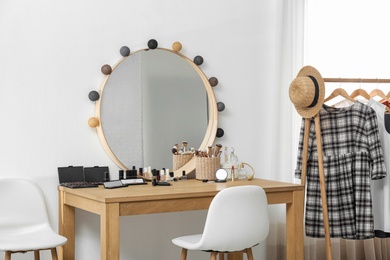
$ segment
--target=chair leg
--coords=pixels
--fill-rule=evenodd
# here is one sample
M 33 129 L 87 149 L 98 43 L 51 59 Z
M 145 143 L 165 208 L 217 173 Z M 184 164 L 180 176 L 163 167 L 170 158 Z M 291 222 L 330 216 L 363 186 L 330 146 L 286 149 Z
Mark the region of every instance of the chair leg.
M 11 260 L 11 252 L 10 251 L 6 251 L 5 254 L 5 260 Z
M 210 255 L 210 260 L 217 260 L 217 257 L 218 253 L 216 252 L 211 252 Z
M 184 248 L 182 248 L 180 259 L 181 260 L 186 260 L 187 258 L 187 252 L 188 250 Z
M 56 248 L 51 248 L 50 251 L 51 249 L 52 260 L 58 260 L 58 258 Z
M 225 253 L 219 253 L 219 260 L 224 260 L 225 259 L 224 255 L 225 257 Z
M 252 250 L 251 248 L 247 248 L 246 251 L 247 256 L 248 260 L 254 260 Z
M 39 250 L 34 250 L 34 260 L 40 260 L 40 257 Z

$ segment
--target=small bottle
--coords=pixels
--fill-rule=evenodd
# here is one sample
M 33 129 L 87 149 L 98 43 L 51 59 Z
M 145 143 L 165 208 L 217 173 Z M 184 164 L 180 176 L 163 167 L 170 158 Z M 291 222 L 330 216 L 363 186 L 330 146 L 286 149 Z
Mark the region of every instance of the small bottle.
M 184 169 L 182 172 L 182 175 L 181 179 L 182 181 L 186 181 L 187 179 L 186 173 Z
M 169 177 L 171 178 L 169 178 L 172 183 L 174 180 L 174 172 L 169 172 Z
M 224 148 L 224 163 L 228 163 L 229 161 L 228 147 L 226 145 Z
M 153 168 L 152 173 L 152 185 L 155 186 L 157 185 L 157 175 L 158 175 L 155 168 L 154 170 Z
M 234 181 L 235 178 L 234 165 L 232 165 L 231 172 L 231 181 Z
M 131 178 L 133 179 L 137 178 L 137 171 L 136 166 L 133 166 L 131 172 Z
M 150 177 L 151 179 L 153 174 L 152 171 L 151 166 L 147 166 L 147 171 L 149 179 Z
M 144 167 L 143 172 L 143 174 L 145 178 L 149 178 L 152 176 L 150 176 L 148 171 L 148 167 Z
M 237 164 L 238 160 L 238 158 L 235 154 L 234 152 L 234 148 L 232 146 L 231 148 L 231 152 L 229 160 L 231 164 Z
M 170 182 L 171 180 L 170 181 L 169 169 L 165 169 L 165 181 Z
M 165 181 L 165 171 L 166 170 L 162 169 L 161 168 L 160 172 L 159 176 L 160 174 L 160 179 L 158 180 L 163 181 Z

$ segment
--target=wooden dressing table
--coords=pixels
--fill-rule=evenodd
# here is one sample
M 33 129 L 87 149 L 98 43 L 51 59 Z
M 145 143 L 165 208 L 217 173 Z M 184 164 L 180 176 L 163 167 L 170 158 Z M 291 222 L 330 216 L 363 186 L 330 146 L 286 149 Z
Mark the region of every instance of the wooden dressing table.
M 72 189 L 59 186 L 59 233 L 67 238 L 68 242 L 64 246 L 59 248 L 59 260 L 75 260 L 75 207 L 100 215 L 100 230 L 101 260 L 119 260 L 119 250 L 120 238 L 119 217 L 133 215 L 208 209 L 213 197 L 221 190 L 228 187 L 246 185 L 257 185 L 262 187 L 266 192 L 269 204 L 286 204 L 286 259 L 303 259 L 303 220 L 304 186 L 295 184 L 259 179 L 255 179 L 251 181 L 238 181 L 222 183 L 203 183 L 197 180 L 191 180 L 174 182 L 172 186 L 162 187 L 154 187 L 150 184 L 116 189 L 105 189 L 101 186 L 97 188 Z M 242 253 L 229 254 L 228 260 L 234 260 L 243 259 Z M 178 248 L 178 259 L 181 251 Z

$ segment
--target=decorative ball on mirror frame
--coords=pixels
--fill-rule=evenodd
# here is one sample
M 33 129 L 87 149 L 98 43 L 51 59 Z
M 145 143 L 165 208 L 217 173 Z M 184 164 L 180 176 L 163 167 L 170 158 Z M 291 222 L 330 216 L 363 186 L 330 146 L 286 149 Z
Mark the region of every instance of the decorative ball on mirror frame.
M 217 86 L 218 84 L 218 79 L 215 77 L 211 77 L 209 80 L 210 85 L 213 87 Z
M 148 48 L 151 49 L 156 49 L 158 46 L 158 42 L 154 39 L 152 39 L 148 41 Z
M 217 107 L 219 112 L 224 111 L 225 107 L 225 104 L 222 102 L 217 102 Z
M 220 138 L 221 137 L 224 135 L 224 130 L 222 128 L 218 128 L 216 133 L 216 137 Z
M 172 50 L 176 52 L 180 51 L 182 48 L 182 44 L 179 42 L 174 42 L 172 45 Z
M 125 57 L 129 56 L 130 52 L 130 48 L 126 46 L 122 46 L 120 49 L 120 54 L 124 57 Z
M 204 60 L 203 57 L 198 55 L 198 57 L 197 55 L 194 59 L 194 63 L 197 65 L 201 65 L 202 64 Z
M 100 122 L 98 121 L 100 120 L 95 117 L 91 117 L 90 119 L 89 117 L 88 124 L 91 128 L 94 128 L 98 126 Z
M 94 90 L 90 92 L 88 96 L 91 101 L 95 101 L 99 100 L 100 96 L 98 92 Z
M 112 69 L 110 65 L 106 64 L 102 66 L 101 71 L 104 75 L 110 75 L 112 71 Z

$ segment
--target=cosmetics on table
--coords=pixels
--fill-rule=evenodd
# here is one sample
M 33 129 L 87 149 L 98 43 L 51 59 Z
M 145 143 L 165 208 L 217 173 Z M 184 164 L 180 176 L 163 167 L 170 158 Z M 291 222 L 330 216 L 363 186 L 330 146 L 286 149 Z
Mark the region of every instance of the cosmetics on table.
M 186 172 L 184 169 L 182 172 L 181 180 L 183 181 L 187 180 L 187 177 Z
M 155 186 L 157 185 L 157 173 L 156 169 L 153 169 L 152 172 L 152 185 Z

